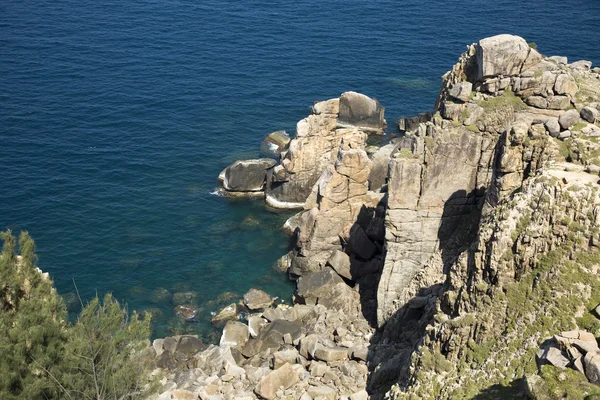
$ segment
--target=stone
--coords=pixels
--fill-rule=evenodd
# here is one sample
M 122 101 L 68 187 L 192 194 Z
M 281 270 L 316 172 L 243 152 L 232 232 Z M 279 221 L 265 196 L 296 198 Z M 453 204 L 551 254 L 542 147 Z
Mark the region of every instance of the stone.
M 572 361 L 572 363 L 571 367 L 577 371 L 585 375 L 585 368 L 583 364 L 583 356 L 580 356 Z
M 469 102 L 472 90 L 472 84 L 469 82 L 458 82 L 453 85 L 448 94 L 455 99 L 464 102 Z
M 329 291 L 331 287 L 338 283 L 343 283 L 343 281 L 339 275 L 330 267 L 326 267 L 320 271 L 307 274 L 300 277 L 297 282 L 296 296 L 306 304 L 317 304 L 317 299 L 325 294 Z
M 198 353 L 194 354 L 193 358 L 195 361 L 195 367 L 199 368 L 205 375 L 211 376 L 219 374 L 226 363 L 236 364 L 229 347 L 223 347 L 210 345 L 207 349 Z
M 484 114 L 485 110 L 480 106 L 477 104 L 470 102 L 466 105 L 467 114 L 468 116 L 463 122 L 465 126 L 468 126 L 476 124 L 480 117 Z
M 555 62 L 559 65 L 567 65 L 568 63 L 568 58 L 563 56 L 551 56 L 547 58 Z
M 319 361 L 312 361 L 310 362 L 310 366 L 309 368 L 311 376 L 316 377 L 321 377 L 325 375 L 330 369 L 330 368 L 326 363 Z
M 368 394 L 365 390 L 361 390 L 361 391 L 355 393 L 351 395 L 350 396 L 350 400 L 368 400 Z
M 297 362 L 299 354 L 295 348 L 291 348 L 291 349 L 279 351 L 273 353 L 273 369 L 279 369 L 282 365 L 287 364 L 293 365 Z
M 263 309 L 269 307 L 273 304 L 274 299 L 264 291 L 252 288 L 243 296 L 243 301 L 246 306 L 251 310 L 258 310 Z
M 263 352 L 268 349 L 275 351 L 279 349 L 284 343 L 283 337 L 288 332 L 294 340 L 300 336 L 303 324 L 299 321 L 275 320 L 269 325 L 262 329 L 256 338 L 250 338 L 242 350 L 242 354 L 248 358 Z
M 549 118 L 544 124 L 549 134 L 553 137 L 557 137 L 560 132 L 561 128 L 561 127 L 558 121 L 558 118 Z
M 268 157 L 279 158 L 281 153 L 287 150 L 289 146 L 291 140 L 289 135 L 283 130 L 270 133 L 262 142 L 260 148 L 260 152 L 268 156 Z
M 339 108 L 340 98 L 334 98 L 325 101 L 315 102 L 312 107 L 312 113 L 317 115 L 324 114 L 330 114 L 335 115 L 339 114 Z
M 526 100 L 526 104 L 530 105 L 530 106 L 542 109 L 550 108 L 549 107 L 548 99 L 544 98 L 546 97 L 538 96 L 529 96 Z
M 253 316 L 249 316 L 247 320 L 248 324 L 248 329 L 249 333 L 252 337 L 256 337 L 265 326 L 268 325 L 268 321 L 258 315 L 251 315 Z
M 557 77 L 554 87 L 555 94 L 560 95 L 567 95 L 573 98 L 577 92 L 578 92 L 579 88 L 575 80 L 571 75 L 567 74 L 562 74 Z
M 590 123 L 594 123 L 599 117 L 599 111 L 596 109 L 588 106 L 581 108 L 580 114 L 581 118 Z
M 228 321 L 237 319 L 237 312 L 238 314 L 237 304 L 232 303 L 221 310 L 212 317 L 211 321 L 214 325 L 218 326 L 222 326 Z
M 476 55 L 477 59 L 478 77 L 480 79 L 487 77 L 502 75 L 505 76 L 515 76 L 541 62 L 542 56 L 535 50 L 531 48 L 523 38 L 513 35 L 503 34 L 480 40 L 477 45 Z
M 192 291 L 188 291 L 186 292 L 178 292 L 173 294 L 172 301 L 174 304 L 189 305 L 195 305 L 198 299 L 198 293 Z
M 592 352 L 588 352 L 583 359 L 583 365 L 585 370 L 585 374 L 589 381 L 594 384 L 600 384 L 600 351 L 596 351 Z
M 338 250 L 334 250 L 331 255 L 331 256 L 327 262 L 327 265 L 331 266 L 340 276 L 349 280 L 352 280 L 352 275 L 350 269 L 350 257 L 346 254 Z
M 163 352 L 164 351 L 163 346 L 164 339 L 160 338 L 156 339 L 152 342 L 152 345 L 156 353 L 156 356 L 159 357 Z
M 565 368 L 569 364 L 569 360 L 562 351 L 555 347 L 550 346 L 540 349 L 536 354 L 536 359 L 539 365 L 550 364 L 556 367 L 561 368 Z
M 190 355 L 195 353 L 199 351 L 202 351 L 208 348 L 208 345 L 204 344 L 197 336 L 193 335 L 183 335 L 178 339 L 176 351 L 186 354 Z
M 341 347 L 335 347 L 331 348 L 327 347 L 317 347 L 314 353 L 314 357 L 319 360 L 327 362 L 341 361 L 348 358 L 348 349 Z
M 222 334 L 220 341 L 220 346 L 241 347 L 245 345 L 249 338 L 249 333 L 248 326 L 238 321 L 229 320 L 223 329 Z
M 219 175 L 219 179 L 224 189 L 228 191 L 237 192 L 252 192 L 261 191 L 264 189 L 267 170 L 273 167 L 278 163 L 275 160 L 267 158 L 262 159 L 244 160 L 237 161 L 229 166 Z
M 588 71 L 591 70 L 592 65 L 591 61 L 584 60 L 580 60 L 569 64 L 570 68 L 574 70 Z
M 558 138 L 561 139 L 565 139 L 571 137 L 572 135 L 571 131 L 567 130 L 559 133 Z
M 263 398 L 268 400 L 277 398 L 277 393 L 281 387 L 287 389 L 297 383 L 299 379 L 297 372 L 292 368 L 290 364 L 284 364 L 283 366 L 271 372 L 261 379 L 256 388 L 255 393 Z
M 571 104 L 570 98 L 567 96 L 555 95 L 557 96 L 549 96 L 548 99 L 548 104 L 547 108 L 553 110 L 564 110 L 568 108 Z
M 325 170 L 337 159 L 342 141 L 347 148 L 364 149 L 366 144 L 367 135 L 361 128 L 353 127 L 342 128 L 338 126 L 337 114 L 320 113 L 322 114 L 313 114 L 298 122 L 295 137 L 290 143 L 288 151 L 283 154 L 281 164 L 269 171 L 267 178 L 267 184 L 265 198 L 268 204 L 277 208 L 302 208 L 317 181 Z
M 310 334 L 300 339 L 299 343 L 298 348 L 300 355 L 307 359 L 314 358 L 314 354 L 319 344 L 319 336 L 315 334 Z
M 384 108 L 375 100 L 370 98 L 366 95 L 351 91 L 341 94 L 339 102 L 339 112 L 338 119 L 342 124 L 346 124 L 363 128 L 368 128 L 382 132 L 385 127 L 384 112 Z
M 337 400 L 337 391 L 331 387 L 322 385 L 324 386 L 311 386 L 307 389 L 307 393 L 314 399 L 333 400 Z
M 366 361 L 368 360 L 368 348 L 355 348 L 353 349 L 352 350 L 352 358 L 357 360 Z
M 562 129 L 565 130 L 569 129 L 579 121 L 579 112 L 576 110 L 570 110 L 561 114 L 559 118 L 559 123 Z
M 198 395 L 188 390 L 182 389 L 175 389 L 171 391 L 172 399 L 175 400 L 196 400 L 198 399 Z

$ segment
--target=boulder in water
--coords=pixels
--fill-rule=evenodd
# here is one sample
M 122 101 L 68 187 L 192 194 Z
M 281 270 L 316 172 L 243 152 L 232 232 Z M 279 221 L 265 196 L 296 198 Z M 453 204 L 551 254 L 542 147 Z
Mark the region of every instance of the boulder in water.
M 233 192 L 259 192 L 263 190 L 268 169 L 276 165 L 276 161 L 269 158 L 261 158 L 263 159 L 241 160 L 235 162 L 222 171 L 219 176 L 219 180 L 225 190 Z

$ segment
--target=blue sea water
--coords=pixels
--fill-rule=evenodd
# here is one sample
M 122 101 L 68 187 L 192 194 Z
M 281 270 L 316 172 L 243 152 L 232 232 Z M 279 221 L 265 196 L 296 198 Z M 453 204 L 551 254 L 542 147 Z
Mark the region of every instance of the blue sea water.
M 224 292 L 242 294 L 251 287 L 260 287 L 288 302 L 294 286 L 271 266 L 288 249 L 289 241 L 278 229 L 291 213 L 269 210 L 258 200 L 233 200 L 212 195 L 219 171 L 235 159 L 257 156 L 259 143 L 268 132 L 284 129 L 293 134 L 296 121 L 306 116 L 313 101 L 334 97 L 350 89 L 375 97 L 385 106 L 391 132 L 397 118 L 432 109 L 442 74 L 451 67 L 467 44 L 498 33 L 514 33 L 536 43 L 541 53 L 587 59 L 600 64 L 600 3 L 596 0 L 539 2 L 507 0 L 431 1 L 354 0 L 304 1 L 105 0 L 101 1 L 2 0 L 0 6 L 0 229 L 27 229 L 37 242 L 40 268 L 50 272 L 59 291 L 72 306 L 75 281 L 84 299 L 110 292 L 135 310 L 150 309 L 155 313 L 155 335 L 189 331 L 210 335 L 208 317 L 226 300 L 214 301 Z M 184 324 L 173 315 L 173 303 L 161 295 L 165 289 L 172 293 L 195 291 L 202 321 Z

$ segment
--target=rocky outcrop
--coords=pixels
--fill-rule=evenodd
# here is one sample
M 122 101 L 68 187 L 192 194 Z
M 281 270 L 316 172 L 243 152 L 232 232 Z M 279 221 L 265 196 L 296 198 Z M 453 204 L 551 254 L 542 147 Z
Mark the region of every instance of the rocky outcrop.
M 266 179 L 266 198 L 271 205 L 303 207 L 286 225 L 296 238 L 294 249 L 279 262 L 297 282 L 294 308 L 273 307 L 247 317 L 249 340 L 237 322 L 223 340 L 247 375 L 239 379 L 240 395 L 309 397 L 363 396 L 364 367 L 369 369 L 368 393 L 374 398 L 433 398 L 472 398 L 494 383 L 503 384 L 525 374 L 520 364 L 530 366 L 542 338 L 591 326 L 587 312 L 600 284 L 594 274 L 600 261 L 596 254 L 600 204 L 597 185 L 600 168 L 600 128 L 597 124 L 600 96 L 600 74 L 586 62 L 571 63 L 560 57 L 544 57 L 520 37 L 501 35 L 472 44 L 445 76 L 432 113 L 399 122 L 406 135 L 365 153 L 367 133 L 383 127 L 383 108 L 373 99 L 351 92 L 313 106 L 312 115 L 298 123 L 296 136 L 282 155 L 280 164 L 269 169 Z M 538 356 L 542 381 L 548 369 L 572 364 L 577 371 L 596 364 L 595 352 L 586 349 L 587 357 L 574 345 L 547 347 Z M 352 324 L 365 327 L 365 337 L 348 339 Z M 288 389 L 275 372 L 287 365 L 284 377 L 292 377 Z M 579 316 L 568 319 L 556 311 L 569 307 Z M 218 386 L 223 394 L 229 377 L 223 376 Z
M 381 134 L 385 128 L 384 109 L 376 100 L 355 92 L 344 92 L 341 97 L 315 103 L 312 108 L 312 114 L 297 123 L 295 139 L 290 140 L 286 132 L 282 131 L 273 132 L 266 137 L 261 146 L 262 153 L 281 160 L 279 164 L 269 159 L 237 161 L 220 173 L 219 180 L 227 194 L 253 193 L 258 194 L 264 191 L 267 203 L 274 208 L 302 208 L 314 185 L 326 168 L 336 159 L 342 141 L 349 148 L 364 149 L 369 134 Z
M 311 192 L 314 185 L 324 171 L 337 156 L 341 142 L 345 143 L 347 147 L 358 149 L 364 149 L 367 137 L 365 131 L 353 126 L 343 127 L 338 127 L 338 120 L 340 99 L 332 99 L 325 102 L 318 103 L 313 106 L 313 114 L 297 123 L 296 137 L 291 141 L 289 149 L 282 158 L 280 165 L 274 168 L 268 177 L 266 193 L 267 203 L 275 207 L 302 207 Z

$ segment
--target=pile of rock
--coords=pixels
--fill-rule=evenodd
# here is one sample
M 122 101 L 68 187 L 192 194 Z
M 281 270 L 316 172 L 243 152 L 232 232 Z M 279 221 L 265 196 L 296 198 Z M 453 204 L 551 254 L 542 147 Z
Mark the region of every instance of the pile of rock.
M 527 115 L 520 117 L 534 123 L 543 124 L 549 135 L 563 139 L 580 132 L 587 135 L 596 132 L 600 136 L 600 129 L 595 124 L 598 120 L 598 111 L 600 96 L 597 82 L 600 76 L 595 70 L 590 70 L 591 62 L 579 61 L 568 65 L 566 58 L 544 57 L 535 50 L 529 47 L 523 38 L 511 35 L 498 35 L 481 41 L 471 46 L 461 60 L 460 66 L 445 76 L 446 80 L 438 101 L 438 110 L 445 119 L 475 127 L 481 131 L 492 131 L 496 128 L 503 130 L 503 126 L 493 127 L 494 123 L 485 116 L 485 102 L 496 97 L 507 96 L 517 96 L 507 99 L 507 103 L 522 101 Z
M 233 399 L 342 399 L 361 400 L 369 398 L 366 391 L 368 369 L 367 364 L 368 348 L 373 332 L 365 320 L 350 316 L 341 311 L 328 309 L 322 305 L 296 305 L 292 307 L 281 305 L 248 315 L 246 323 L 231 319 L 226 323 L 219 345 L 204 346 L 195 336 L 178 336 L 155 340 L 150 349 L 155 356 L 156 369 L 153 374 L 164 374 L 162 382 L 164 390 L 157 399 L 200 399 L 204 400 Z
M 539 350 L 536 355 L 536 360 L 539 366 L 549 364 L 559 368 L 571 368 L 586 375 L 589 381 L 594 384 L 600 384 L 600 351 L 595 336 L 587 331 L 577 330 L 560 333 L 552 338 L 547 340 L 541 345 Z

